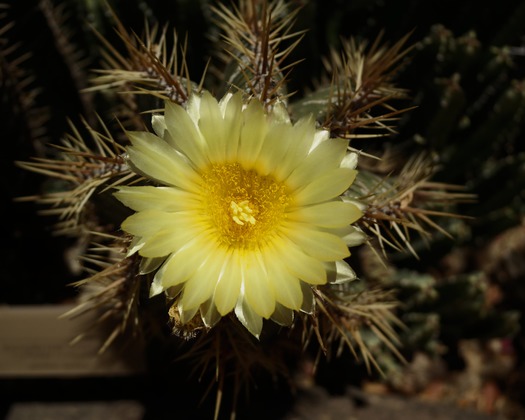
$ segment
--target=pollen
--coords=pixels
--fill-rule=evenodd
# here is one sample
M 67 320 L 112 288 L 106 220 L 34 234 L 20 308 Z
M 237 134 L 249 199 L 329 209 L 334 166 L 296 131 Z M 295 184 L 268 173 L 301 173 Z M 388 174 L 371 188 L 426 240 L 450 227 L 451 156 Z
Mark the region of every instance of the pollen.
M 232 216 L 233 221 L 240 225 L 244 225 L 244 222 L 250 222 L 253 226 L 256 222 L 256 219 L 252 216 L 253 210 L 250 208 L 248 200 L 244 200 L 238 204 L 234 201 L 231 202 L 230 205 Z
M 203 182 L 202 186 L 205 218 L 209 221 L 211 229 L 216 232 L 219 242 L 229 246 L 252 249 L 271 239 L 286 216 L 286 210 L 291 201 L 290 195 L 287 187 L 270 176 L 263 176 L 253 169 L 245 170 L 240 163 L 213 164 L 201 174 Z

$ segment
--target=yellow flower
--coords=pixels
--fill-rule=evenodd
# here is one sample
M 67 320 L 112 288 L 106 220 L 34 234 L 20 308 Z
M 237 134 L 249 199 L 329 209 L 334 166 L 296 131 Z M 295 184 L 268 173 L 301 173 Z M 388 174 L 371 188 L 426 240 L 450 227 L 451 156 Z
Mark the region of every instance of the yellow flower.
M 199 310 L 205 324 L 211 328 L 221 317 L 232 311 L 252 334 L 259 336 L 265 317 L 287 326 L 293 318 L 293 311 L 312 311 L 312 288 L 330 281 L 341 281 L 355 278 L 353 271 L 343 259 L 349 256 L 348 246 L 362 242 L 363 234 L 350 225 L 362 215 L 358 208 L 340 197 L 352 183 L 356 175 L 356 155 L 347 153 L 348 143 L 342 139 L 330 139 L 326 131 L 316 129 L 314 119 L 303 119 L 292 125 L 284 108 L 276 105 L 269 115 L 256 98 L 243 105 L 241 94 L 228 94 L 219 102 L 207 92 L 190 99 L 186 108 L 167 102 L 164 115 L 152 118 L 155 134 L 146 132 L 128 132 L 131 143 L 128 152 L 131 165 L 136 171 L 153 181 L 155 185 L 121 187 L 116 194 L 118 200 L 137 212 L 123 222 L 122 229 L 136 238 L 131 252 L 137 252 L 146 260 L 144 272 L 157 269 L 151 287 L 151 296 L 165 291 L 178 298 L 176 302 L 183 323 L 192 319 Z

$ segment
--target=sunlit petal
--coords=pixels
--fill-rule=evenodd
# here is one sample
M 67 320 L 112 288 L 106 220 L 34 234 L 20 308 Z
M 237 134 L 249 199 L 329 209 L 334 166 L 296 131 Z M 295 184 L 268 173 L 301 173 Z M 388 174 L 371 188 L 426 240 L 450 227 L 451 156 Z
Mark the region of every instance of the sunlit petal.
M 133 165 L 144 174 L 154 179 L 167 184 L 191 191 L 195 191 L 199 180 L 198 175 L 188 163 L 182 155 L 160 138 L 152 134 L 143 132 L 127 133 L 133 145 L 128 148 L 129 157 Z
M 168 212 L 184 211 L 189 209 L 194 208 L 200 204 L 201 200 L 197 195 L 183 190 L 171 187 L 135 186 L 137 187 L 120 187 L 114 194 L 122 203 L 136 211 L 141 211 L 153 209 Z
M 171 146 L 182 152 L 196 167 L 201 168 L 210 162 L 207 154 L 208 146 L 198 128 L 184 108 L 177 104 L 167 101 L 165 111 L 165 124 L 170 136 L 166 138 Z
M 216 286 L 214 299 L 218 311 L 221 315 L 225 315 L 231 311 L 232 311 L 238 299 L 242 281 L 241 262 L 239 254 L 237 251 L 230 250 L 229 252 L 225 253 L 223 270 Z
M 343 193 L 353 182 L 357 173 L 355 170 L 347 168 L 333 168 L 325 174 L 317 178 L 303 188 L 296 192 L 296 196 L 297 202 L 301 205 L 313 204 L 329 200 Z
M 357 220 L 362 216 L 362 212 L 353 204 L 340 201 L 331 201 L 309 206 L 301 206 L 288 213 L 288 220 L 323 227 L 342 227 L 347 226 Z
M 303 228 L 293 229 L 294 224 L 289 224 L 282 228 L 282 232 L 296 244 L 302 250 L 309 255 L 320 261 L 334 261 L 346 258 L 350 255 L 348 248 L 343 240 L 339 237 L 333 234 L 313 229 Z
M 247 303 L 256 313 L 264 318 L 269 318 L 275 308 L 275 294 L 272 286 L 274 282 L 270 282 L 267 270 L 259 250 L 246 252 L 243 256 L 243 277 L 244 295 Z

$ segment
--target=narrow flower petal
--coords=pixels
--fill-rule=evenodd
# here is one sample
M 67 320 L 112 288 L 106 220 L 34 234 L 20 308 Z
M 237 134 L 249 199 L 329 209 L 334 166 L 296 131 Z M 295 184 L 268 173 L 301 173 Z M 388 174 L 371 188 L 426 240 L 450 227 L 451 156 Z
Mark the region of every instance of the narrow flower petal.
M 204 92 L 201 98 L 200 108 L 200 118 L 198 123 L 199 129 L 203 136 L 207 144 L 208 150 L 208 156 L 211 161 L 221 161 L 225 160 L 227 143 L 230 133 L 228 132 L 223 120 L 223 116 L 217 100 L 208 92 Z
M 358 161 L 358 154 L 354 152 L 353 152 L 346 154 L 341 163 L 341 167 L 345 167 L 351 169 L 356 169 Z
M 288 308 L 295 310 L 299 310 L 302 304 L 303 297 L 298 277 L 293 275 L 286 270 L 283 270 L 277 249 L 268 247 L 263 256 L 264 258 L 268 273 L 268 280 L 274 290 L 275 296 L 275 300 L 280 304 Z
M 151 124 L 152 122 L 152 127 L 154 131 L 158 137 L 163 138 L 166 130 L 166 126 L 165 117 L 162 115 L 153 115 L 152 117 Z
M 235 314 L 239 320 L 249 332 L 257 338 L 259 338 L 263 325 L 263 321 L 262 317 L 255 312 L 247 303 L 244 298 L 239 300 L 235 308 Z
M 314 180 L 331 169 L 338 166 L 345 155 L 348 141 L 340 139 L 330 139 L 323 142 L 310 153 L 304 159 L 289 176 L 286 181 L 289 186 L 294 190 Z
M 189 227 L 184 225 L 186 218 L 165 213 L 157 212 L 158 219 L 153 222 L 141 223 L 147 216 L 151 216 L 156 212 L 152 211 L 136 213 L 135 217 L 129 217 L 123 224 L 123 228 L 130 233 L 137 232 L 144 232 L 144 244 L 139 251 L 140 255 L 151 258 L 166 256 L 170 253 L 174 252 L 187 245 L 189 241 L 193 240 L 204 231 L 204 227 L 194 224 Z M 152 230 L 158 228 L 162 221 L 165 222 L 159 230 Z
M 173 148 L 156 136 L 150 133 L 142 132 L 127 133 L 133 145 L 128 148 L 128 153 L 131 161 L 136 168 L 148 176 L 169 185 L 176 186 L 186 190 L 195 191 L 199 179 L 197 174 L 182 156 Z
M 131 234 L 138 236 L 151 236 L 156 234 L 162 230 L 172 230 L 178 225 L 177 217 L 175 217 L 171 214 L 166 212 L 154 209 L 149 209 L 134 214 L 128 217 L 122 224 L 122 229 Z
M 198 306 L 190 308 L 185 308 L 182 303 L 179 303 L 178 310 L 179 310 L 180 322 L 181 324 L 185 324 L 189 322 L 194 318 L 197 313 L 199 309 L 199 307 Z
M 224 259 L 225 253 L 220 247 L 216 247 L 207 254 L 207 259 L 201 263 L 194 276 L 191 276 L 185 285 L 180 303 L 184 308 L 188 309 L 198 307 L 212 296 L 216 285 L 221 276 L 224 264 Z
M 225 135 L 224 138 L 225 145 L 220 147 L 225 150 L 224 160 L 228 161 L 233 161 L 237 155 L 241 134 L 241 129 L 243 121 L 242 110 L 242 95 L 238 92 L 237 94 L 231 95 L 229 99 L 224 105 L 223 100 L 219 105 L 224 116 Z
M 198 126 L 198 123 L 200 119 L 200 114 L 201 96 L 199 95 L 191 95 L 187 103 L 186 107 L 186 111 L 188 115 L 196 126 Z
M 353 247 L 358 246 L 366 242 L 367 236 L 363 231 L 353 226 L 347 226 L 333 229 L 329 229 L 329 231 L 342 238 L 341 239 L 345 242 L 348 247 Z
M 326 262 L 325 264 L 328 276 L 328 283 L 335 284 L 340 284 L 349 282 L 355 280 L 357 277 L 355 272 L 346 261 L 340 260 L 341 261 L 330 262 Z
M 248 305 L 259 315 L 268 319 L 275 309 L 275 295 L 272 285 L 269 281 L 265 265 L 259 250 L 246 252 L 243 259 L 243 274 L 244 296 Z
M 282 141 L 282 139 L 291 137 L 293 130 L 291 125 L 286 123 L 280 123 L 269 126 L 266 134 L 255 168 L 261 175 L 265 176 L 269 174 L 273 174 L 276 176 L 275 170 L 282 162 L 282 156 L 286 155 L 290 147 L 290 142 Z
M 207 156 L 207 144 L 202 135 L 189 115 L 180 105 L 167 101 L 165 109 L 165 122 L 166 128 L 170 135 L 166 138 L 171 146 L 180 151 L 198 168 L 202 168 L 210 162 Z
M 154 271 L 160 267 L 165 260 L 165 258 L 161 257 L 159 258 L 143 258 L 141 262 L 140 263 L 139 270 L 139 274 L 144 275 L 144 274 L 148 274 Z
M 347 226 L 359 219 L 362 215 L 361 211 L 351 203 L 347 203 L 340 201 L 330 201 L 306 207 L 302 206 L 294 209 L 292 212 L 288 213 L 288 220 L 323 227 L 329 227 L 331 228 Z
M 332 199 L 332 198 L 340 195 L 351 185 L 355 178 L 357 173 L 355 170 L 346 168 L 336 168 L 331 170 L 324 175 L 319 177 L 302 189 L 296 192 L 296 197 L 298 205 L 304 205 L 313 204 Z
M 128 257 L 135 254 L 136 253 L 143 247 L 145 242 L 144 241 L 142 237 L 138 236 L 134 236 L 131 242 L 128 247 L 127 254 L 126 254 Z
M 281 237 L 273 241 L 277 249 L 285 253 L 285 260 L 281 262 L 285 264 L 289 273 L 310 284 L 326 284 L 326 272 L 322 263 L 317 259 L 306 254 L 287 238 L 286 239 Z
M 184 211 L 189 209 L 194 208 L 200 204 L 201 199 L 196 195 L 183 190 L 171 187 L 136 186 L 132 187 L 119 187 L 114 194 L 122 203 L 136 211 L 152 210 L 153 209 L 168 212 Z
M 200 308 L 201 314 L 202 319 L 207 328 L 212 328 L 221 320 L 222 316 L 218 311 L 214 303 L 214 299 L 210 297 L 210 299 L 203 303 Z
M 194 275 L 189 278 L 185 283 L 180 302 L 180 305 L 187 310 L 190 309 L 197 308 L 212 296 L 216 284 L 219 277 L 222 266 L 222 261 L 219 261 L 215 258 L 211 258 L 200 264 Z
M 310 153 L 314 150 L 322 143 L 330 139 L 330 134 L 328 130 L 320 130 L 315 132 L 314 139 L 310 149 L 309 152 Z M 345 141 L 348 143 L 346 140 Z
M 241 130 L 240 141 L 237 153 L 237 159 L 242 162 L 244 167 L 248 169 L 253 167 L 260 153 L 267 130 L 266 119 L 262 106 L 257 100 L 252 100 L 248 105 L 244 111 L 244 123 Z
M 305 283 L 301 283 L 301 287 L 303 295 L 303 302 L 301 308 L 301 312 L 303 312 L 309 314 L 313 314 L 315 310 L 315 300 L 313 292 L 311 286 Z
M 158 295 L 165 291 L 165 287 L 163 285 L 163 281 L 162 277 L 158 276 L 155 276 L 150 286 L 149 296 L 150 298 Z
M 295 243 L 298 247 L 311 256 L 320 261 L 333 261 L 346 258 L 351 255 L 348 248 L 341 238 L 333 234 L 316 230 L 304 228 L 300 229 L 293 229 L 294 225 L 290 224 L 282 228 L 282 232 Z
M 215 291 L 214 297 L 218 312 L 222 315 L 225 315 L 233 310 L 238 299 L 242 282 L 241 263 L 238 251 L 230 250 L 224 257 L 225 260 L 222 274 L 218 280 Z
M 214 246 L 202 237 L 196 237 L 170 256 L 154 277 L 162 279 L 162 284 L 165 289 L 182 283 L 186 281 L 196 272 L 202 261 L 202 255 L 198 251 L 202 251 L 211 252 Z
M 291 172 L 297 168 L 307 155 L 312 145 L 315 132 L 315 128 L 310 119 L 302 119 L 295 124 L 293 130 L 293 138 L 289 145 L 287 152 L 277 163 L 277 165 L 274 170 L 275 172 L 275 176 L 279 179 L 285 179 L 289 176 Z

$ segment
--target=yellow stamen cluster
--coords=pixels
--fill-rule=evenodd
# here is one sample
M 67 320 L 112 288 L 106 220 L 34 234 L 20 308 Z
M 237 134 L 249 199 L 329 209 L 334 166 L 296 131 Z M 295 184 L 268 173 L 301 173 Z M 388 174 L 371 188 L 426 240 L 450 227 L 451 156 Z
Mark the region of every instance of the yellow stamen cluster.
M 250 204 L 248 200 L 243 200 L 238 204 L 234 201 L 231 202 L 230 206 L 232 214 L 232 218 L 234 222 L 240 225 L 244 225 L 244 222 L 250 222 L 253 226 L 256 222 L 256 219 L 252 216 L 253 212 L 249 204 Z
M 290 202 L 286 186 L 270 176 L 262 176 L 252 169 L 247 170 L 237 163 L 212 164 L 207 170 L 202 173 L 203 187 L 205 194 L 206 210 L 210 216 L 213 228 L 217 230 L 223 244 L 240 248 L 252 248 L 257 246 L 262 240 L 266 241 L 271 238 L 276 229 L 285 217 L 285 211 Z

